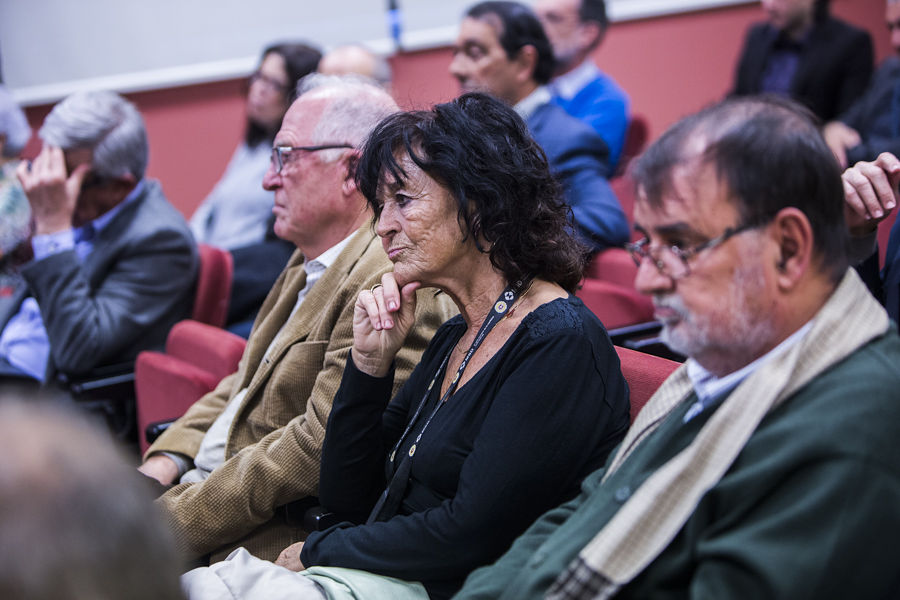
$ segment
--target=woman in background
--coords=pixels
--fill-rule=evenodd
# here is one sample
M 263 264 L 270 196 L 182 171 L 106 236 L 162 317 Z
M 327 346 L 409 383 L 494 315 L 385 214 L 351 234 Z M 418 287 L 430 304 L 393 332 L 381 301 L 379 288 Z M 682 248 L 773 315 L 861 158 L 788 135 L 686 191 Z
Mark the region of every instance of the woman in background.
M 222 177 L 193 215 L 189 223 L 197 241 L 230 250 L 263 240 L 273 204 L 273 193 L 262 189 L 262 179 L 268 167 L 274 137 L 280 127 L 283 116 L 290 104 L 298 80 L 316 69 L 322 54 L 317 50 L 301 43 L 283 43 L 267 47 L 263 52 L 259 66 L 249 79 L 246 107 L 247 122 L 244 138 L 235 151 Z

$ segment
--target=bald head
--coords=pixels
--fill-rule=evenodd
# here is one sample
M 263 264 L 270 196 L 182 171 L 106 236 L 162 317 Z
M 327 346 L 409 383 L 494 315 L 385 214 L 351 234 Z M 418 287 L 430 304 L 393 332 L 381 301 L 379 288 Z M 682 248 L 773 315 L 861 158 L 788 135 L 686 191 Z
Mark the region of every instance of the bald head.
M 337 47 L 325 54 L 320 62 L 318 70 L 321 74 L 332 75 L 359 75 L 372 79 L 386 89 L 390 87 L 391 81 L 391 68 L 385 59 L 373 53 L 360 45 L 346 45 Z

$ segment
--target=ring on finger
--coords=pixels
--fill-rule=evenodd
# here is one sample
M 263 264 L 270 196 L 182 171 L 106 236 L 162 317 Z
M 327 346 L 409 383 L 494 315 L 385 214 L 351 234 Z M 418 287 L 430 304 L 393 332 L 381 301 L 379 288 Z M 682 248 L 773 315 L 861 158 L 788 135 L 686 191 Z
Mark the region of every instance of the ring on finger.
M 370 292 L 374 294 L 375 290 L 378 288 L 383 287 L 381 283 L 377 283 L 370 288 Z

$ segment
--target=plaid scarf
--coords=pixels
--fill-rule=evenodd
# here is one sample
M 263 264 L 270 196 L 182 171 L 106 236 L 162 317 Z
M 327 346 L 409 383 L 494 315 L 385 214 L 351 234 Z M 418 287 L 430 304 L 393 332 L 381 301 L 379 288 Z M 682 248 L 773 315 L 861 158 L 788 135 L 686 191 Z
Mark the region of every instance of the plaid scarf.
M 765 415 L 816 377 L 872 340 L 883 335 L 889 329 L 889 320 L 884 310 L 868 292 L 854 270 L 849 269 L 835 291 L 815 317 L 812 327 L 800 342 L 764 363 L 730 394 L 689 445 L 649 477 L 558 578 L 546 595 L 549 600 L 608 599 L 641 572 L 665 549 L 691 516 L 700 500 L 725 474 Z M 683 365 L 665 381 L 638 416 L 620 446 L 606 473 L 604 480 L 621 466 L 631 453 L 691 392 L 691 384 Z

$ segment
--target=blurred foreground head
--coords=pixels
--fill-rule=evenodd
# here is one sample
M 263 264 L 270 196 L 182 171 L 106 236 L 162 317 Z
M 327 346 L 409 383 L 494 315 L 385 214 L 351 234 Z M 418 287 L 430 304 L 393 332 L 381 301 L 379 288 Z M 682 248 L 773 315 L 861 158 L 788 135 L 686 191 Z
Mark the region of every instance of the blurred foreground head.
M 58 600 L 171 599 L 182 598 L 178 582 L 180 563 L 165 524 L 157 517 L 148 485 L 133 468 L 128 466 L 110 440 L 82 418 L 62 406 L 38 403 L 24 404 L 0 393 L 0 586 L 0 598 L 31 600 Z

